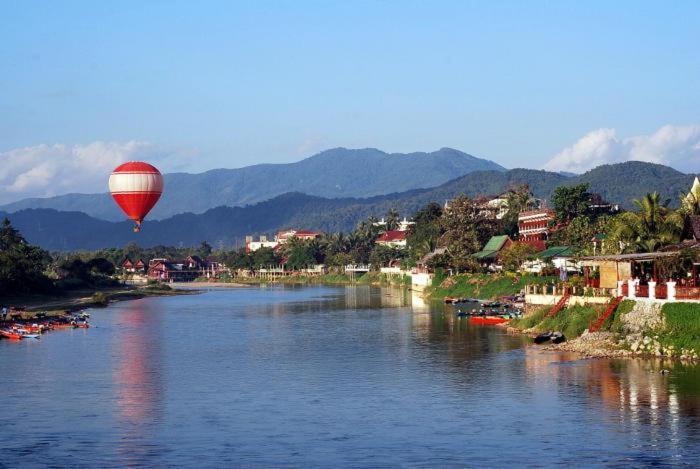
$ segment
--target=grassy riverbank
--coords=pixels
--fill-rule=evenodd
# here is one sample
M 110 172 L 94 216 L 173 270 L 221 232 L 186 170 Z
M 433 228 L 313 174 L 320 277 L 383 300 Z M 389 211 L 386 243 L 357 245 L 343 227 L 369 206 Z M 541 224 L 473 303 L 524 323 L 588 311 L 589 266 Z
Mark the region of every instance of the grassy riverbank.
M 656 331 L 659 342 L 667 347 L 671 346 L 676 350 L 691 349 L 700 355 L 700 305 L 688 303 L 670 303 L 664 305 L 662 309 L 665 325 L 661 330 Z
M 603 324 L 598 333 L 590 334 L 585 332 L 605 309 L 607 305 L 579 305 L 566 307 L 552 318 L 547 316 L 551 306 L 537 308 L 521 318 L 512 320 L 508 326 L 523 332 L 536 333 L 551 331 L 561 331 L 568 339 L 567 343 L 557 346 L 558 349 L 579 352 L 591 357 L 610 356 L 648 356 L 680 358 L 686 360 L 696 360 L 700 352 L 700 305 L 689 303 L 669 303 L 663 305 L 625 300 Z
M 433 298 L 443 298 L 448 296 L 457 297 L 470 297 L 488 299 L 519 294 L 528 284 L 546 284 L 558 280 L 554 277 L 527 275 L 520 275 L 501 273 L 494 274 L 469 274 L 446 277 L 436 274 L 432 286 L 426 290 L 426 294 Z
M 521 318 L 512 320 L 509 326 L 522 330 L 530 330 L 534 332 L 561 331 L 567 338 L 576 338 L 589 328 L 606 309 L 608 305 L 576 305 L 567 307 L 552 317 L 548 317 L 547 313 L 551 310 L 552 306 L 543 306 L 538 308 Z M 622 318 L 634 308 L 635 302 L 627 300 L 621 303 L 616 310 L 603 324 L 600 330 L 618 333 L 623 332 Z
M 410 286 L 411 280 L 409 276 L 399 276 L 379 273 L 377 272 L 371 272 L 352 278 L 350 275 L 342 274 L 306 275 L 298 275 L 279 277 L 274 279 L 258 278 L 248 278 L 238 277 L 230 279 L 230 283 L 241 284 L 255 285 L 272 283 L 279 284 L 299 284 L 303 285 L 312 284 L 345 285 L 355 284 L 360 285 L 391 286 Z M 227 283 L 224 281 L 218 283 Z

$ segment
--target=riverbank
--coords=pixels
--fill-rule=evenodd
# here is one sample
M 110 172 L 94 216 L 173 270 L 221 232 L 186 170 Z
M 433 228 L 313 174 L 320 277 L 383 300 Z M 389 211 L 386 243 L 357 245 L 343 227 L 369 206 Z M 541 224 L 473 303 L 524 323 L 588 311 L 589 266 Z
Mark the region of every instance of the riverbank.
M 0 298 L 0 305 L 14 308 L 17 314 L 21 314 L 22 319 L 31 319 L 38 312 L 42 312 L 50 316 L 62 314 L 67 310 L 71 311 L 93 307 L 99 307 L 114 302 L 133 300 L 150 297 L 185 295 L 198 293 L 192 289 L 187 290 L 173 289 L 165 285 L 149 285 L 140 287 L 123 286 L 115 287 L 106 287 L 94 289 L 84 289 L 68 291 L 61 295 L 29 295 Z
M 436 273 L 432 285 L 425 290 L 425 295 L 433 299 L 442 299 L 446 297 L 460 297 L 490 299 L 495 299 L 499 297 L 516 295 L 522 292 L 527 284 L 548 284 L 556 281 L 556 277 L 539 276 L 526 274 L 522 275 L 507 273 L 479 274 L 467 274 L 448 277 Z
M 661 304 L 652 302 L 626 300 L 621 303 L 613 314 L 604 322 L 599 331 L 591 333 L 587 330 L 605 309 L 607 305 L 579 305 L 567 307 L 552 317 L 547 316 L 552 306 L 544 306 L 532 310 L 522 318 L 512 320 L 508 326 L 508 330 L 533 336 L 539 333 L 550 331 L 561 331 L 569 340 L 561 344 L 546 346 L 548 350 L 574 352 L 590 358 L 617 357 L 647 357 L 672 358 L 687 361 L 698 361 L 700 357 L 700 305 L 685 303 L 673 303 Z
M 351 285 L 355 284 L 360 285 L 385 286 L 404 286 L 408 287 L 412 284 L 410 276 L 405 276 L 379 273 L 377 272 L 369 272 L 362 275 L 356 276 L 352 276 L 345 274 L 299 275 L 280 276 L 275 278 L 253 277 L 236 277 L 229 280 L 224 280 L 217 282 L 193 282 L 192 285 L 197 285 L 218 287 L 228 286 L 237 287 L 250 285 L 271 284 L 297 284 L 304 285 L 308 284 L 321 285 Z

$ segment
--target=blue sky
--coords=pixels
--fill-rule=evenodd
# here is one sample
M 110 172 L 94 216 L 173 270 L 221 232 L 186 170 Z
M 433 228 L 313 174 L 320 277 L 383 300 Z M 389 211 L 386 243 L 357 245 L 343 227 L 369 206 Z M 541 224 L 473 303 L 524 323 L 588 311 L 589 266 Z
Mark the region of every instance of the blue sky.
M 216 167 L 238 167 L 261 162 L 289 162 L 330 147 L 375 147 L 391 152 L 430 151 L 447 145 L 513 167 L 521 166 L 584 171 L 591 151 L 605 163 L 657 151 L 634 139 L 653 140 L 670 127 L 674 144 L 658 151 L 675 153 L 654 160 L 679 165 L 688 158 L 700 159 L 700 27 L 700 2 L 491 1 L 423 2 L 400 1 L 176 2 L 15 1 L 0 5 L 0 159 L 30 161 L 20 152 L 44 145 L 39 160 L 55 153 L 72 155 L 88 145 L 147 145 L 141 157 L 159 159 L 166 170 L 200 171 Z M 8 186 L 29 170 L 18 163 L 18 170 L 0 181 Z M 25 194 L 20 183 L 16 196 Z

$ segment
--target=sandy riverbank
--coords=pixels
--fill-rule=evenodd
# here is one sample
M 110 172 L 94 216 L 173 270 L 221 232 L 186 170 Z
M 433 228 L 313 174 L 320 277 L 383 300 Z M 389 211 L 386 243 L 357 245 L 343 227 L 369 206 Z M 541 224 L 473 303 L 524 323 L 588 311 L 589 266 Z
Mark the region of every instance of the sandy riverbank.
M 93 294 L 98 293 L 103 293 L 109 303 L 114 302 L 134 300 L 150 297 L 173 296 L 181 295 L 198 294 L 197 290 L 193 288 L 187 289 L 179 289 L 163 290 L 144 287 L 119 287 L 115 288 L 104 288 L 93 290 L 83 290 L 68 292 L 64 295 L 58 296 L 50 296 L 40 295 L 6 298 L 0 298 L 0 304 L 9 307 L 13 307 L 21 313 L 23 319 L 31 319 L 38 312 L 42 312 L 50 316 L 62 314 L 66 311 L 74 311 L 86 308 L 104 306 L 95 300 Z

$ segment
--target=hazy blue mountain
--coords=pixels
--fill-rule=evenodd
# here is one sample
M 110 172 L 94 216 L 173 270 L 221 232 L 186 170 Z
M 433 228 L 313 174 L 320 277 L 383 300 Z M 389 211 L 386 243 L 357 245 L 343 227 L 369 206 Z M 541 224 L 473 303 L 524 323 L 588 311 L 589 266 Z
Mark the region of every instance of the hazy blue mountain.
M 459 176 L 475 171 L 489 170 L 504 171 L 503 167 L 491 161 L 481 159 L 453 149 L 445 148 L 429 153 L 389 154 L 376 149 L 354 149 L 337 148 L 328 150 L 298 162 L 286 164 L 264 164 L 235 169 L 215 169 L 200 174 L 174 173 L 164 175 L 165 190 L 161 200 L 148 217 L 153 220 L 165 218 L 184 212 L 202 213 L 219 205 L 242 206 L 263 201 L 288 192 L 296 192 L 332 198 L 365 197 L 436 186 Z M 51 208 L 62 211 L 79 211 L 101 219 L 119 221 L 125 218 L 108 194 L 69 194 L 45 199 L 32 198 L 1 206 L 2 210 L 12 212 L 28 208 Z
M 414 212 L 429 202 L 441 203 L 462 193 L 472 196 L 497 194 L 515 185 L 528 184 L 537 197 L 549 199 L 557 185 L 590 182 L 592 191 L 602 193 L 608 200 L 630 208 L 632 198 L 640 198 L 648 191 L 657 191 L 676 202 L 680 193 L 687 192 L 692 184 L 693 177 L 663 166 L 646 163 L 629 162 L 597 168 L 577 177 L 569 177 L 556 173 L 538 170 L 518 169 L 507 171 L 483 171 L 468 174 L 431 189 L 421 189 L 366 198 L 346 198 L 330 199 L 298 193 L 287 193 L 270 200 L 244 207 L 218 207 L 201 214 L 185 213 L 162 220 L 146 221 L 142 233 L 132 233 L 130 222 L 111 222 L 97 219 L 80 212 L 62 212 L 50 209 L 26 209 L 7 215 L 30 241 L 52 250 L 96 249 L 101 247 L 122 246 L 129 242 L 136 242 L 142 246 L 163 245 L 196 245 L 204 239 L 214 245 L 240 246 L 246 234 L 272 233 L 281 228 L 294 227 L 334 232 L 351 230 L 357 223 L 371 215 L 380 217 L 391 208 L 397 208 L 402 215 L 410 217 Z

